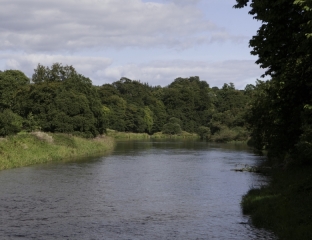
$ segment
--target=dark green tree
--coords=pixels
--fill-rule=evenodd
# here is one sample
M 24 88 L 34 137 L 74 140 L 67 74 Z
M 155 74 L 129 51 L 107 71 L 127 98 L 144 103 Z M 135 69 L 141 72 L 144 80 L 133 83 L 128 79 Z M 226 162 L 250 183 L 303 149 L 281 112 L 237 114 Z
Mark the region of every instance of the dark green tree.
M 173 117 L 171 118 L 170 118 L 168 123 L 163 126 L 162 133 L 167 134 L 171 134 L 169 135 L 176 134 L 180 134 L 182 131 L 180 124 L 181 126 L 181 120 L 177 118 Z
M 92 137 L 104 133 L 107 126 L 102 105 L 96 87 L 92 86 L 91 80 L 78 73 L 72 66 L 63 66 L 55 62 L 51 68 L 38 65 L 32 80 L 33 84 L 24 87 L 22 92 L 18 95 L 19 103 L 18 107 L 21 114 L 25 119 L 31 114 L 35 122 L 41 130 L 51 132 L 57 132 L 72 133 L 88 137 Z M 25 126 L 28 126 L 29 121 L 25 120 Z
M 312 85 L 311 81 L 312 71 L 312 53 L 311 22 L 312 18 L 311 9 L 311 1 L 298 0 L 294 1 L 286 0 L 275 1 L 263 0 L 237 0 L 236 8 L 240 8 L 245 6 L 251 1 L 251 10 L 249 13 L 257 20 L 263 22 L 257 33 L 250 41 L 250 45 L 253 49 L 251 53 L 258 56 L 257 63 L 266 70 L 264 75 L 270 75 L 272 78 L 268 84 L 259 86 L 261 92 L 264 88 L 265 99 L 258 99 L 265 107 L 260 104 L 254 105 L 252 111 L 255 115 L 251 117 L 250 124 L 253 136 L 257 139 L 258 147 L 266 147 L 272 155 L 281 154 L 288 152 L 295 153 L 297 144 L 303 139 L 306 129 L 310 127 L 305 118 L 306 109 L 312 106 Z M 265 116 L 265 119 L 255 117 L 260 113 Z M 267 120 L 270 116 L 271 121 Z M 264 120 L 267 124 L 263 125 Z
M 9 109 L 14 109 L 16 104 L 17 104 L 16 100 L 16 96 L 23 86 L 28 85 L 30 82 L 29 78 L 22 72 L 18 70 L 7 70 L 3 72 L 0 72 L 0 110 Z
M 2 112 L 0 112 L 0 136 L 4 136 L 16 134 L 22 130 L 23 118 L 17 114 L 13 113 L 11 110 L 7 109 Z

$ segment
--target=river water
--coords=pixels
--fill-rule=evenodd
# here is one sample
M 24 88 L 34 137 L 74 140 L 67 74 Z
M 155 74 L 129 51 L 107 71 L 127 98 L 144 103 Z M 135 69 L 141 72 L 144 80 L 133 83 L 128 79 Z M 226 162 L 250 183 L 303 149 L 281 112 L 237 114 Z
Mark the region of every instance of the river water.
M 8 170 L 0 171 L 0 239 L 132 239 L 222 239 L 275 239 L 272 234 L 264 230 L 254 228 L 249 222 L 249 217 L 242 215 L 240 205 L 241 198 L 249 189 L 266 183 L 266 177 L 253 173 L 232 171 L 232 169 L 242 167 L 246 164 L 251 165 L 260 164 L 263 159 L 241 145 L 225 144 L 214 144 L 192 141 L 148 140 L 144 141 L 120 141 L 112 155 L 102 157 L 66 162 L 60 162 Z

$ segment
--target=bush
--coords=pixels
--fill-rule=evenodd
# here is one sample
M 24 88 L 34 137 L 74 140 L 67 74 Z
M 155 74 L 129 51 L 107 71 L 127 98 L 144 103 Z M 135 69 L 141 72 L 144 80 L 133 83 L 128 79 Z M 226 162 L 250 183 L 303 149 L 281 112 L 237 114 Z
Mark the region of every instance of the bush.
M 201 126 L 200 126 L 197 131 L 198 134 L 202 140 L 209 140 L 211 137 L 211 132 L 209 127 Z
M 0 113 L 0 136 L 4 136 L 11 135 L 15 134 L 21 131 L 22 128 L 23 118 L 19 116 L 20 115 L 14 113 L 10 110 L 7 109 Z
M 168 123 L 163 126 L 162 131 L 163 134 L 180 134 L 182 131 L 180 124 L 181 121 L 179 119 L 172 117 L 174 118 L 170 118 Z

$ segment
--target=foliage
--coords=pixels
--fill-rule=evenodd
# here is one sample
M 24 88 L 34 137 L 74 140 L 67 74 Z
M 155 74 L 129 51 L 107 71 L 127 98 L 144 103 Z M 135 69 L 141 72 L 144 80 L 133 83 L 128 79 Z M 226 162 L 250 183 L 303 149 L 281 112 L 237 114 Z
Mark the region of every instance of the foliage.
M 197 131 L 198 134 L 202 140 L 210 140 L 211 136 L 211 131 L 209 127 L 201 126 L 200 126 Z
M 257 33 L 250 41 L 250 45 L 253 49 L 251 53 L 258 56 L 257 62 L 265 71 L 265 75 L 273 77 L 268 81 L 258 81 L 255 89 L 248 93 L 252 98 L 247 116 L 248 127 L 251 132 L 253 142 L 258 149 L 267 149 L 270 163 L 283 167 L 283 170 L 277 170 L 273 172 L 272 181 L 269 185 L 260 189 L 250 191 L 244 198 L 242 204 L 244 213 L 250 214 L 254 224 L 259 227 L 263 227 L 273 230 L 280 239 L 312 239 L 311 230 L 312 226 L 311 215 L 312 210 L 311 199 L 312 180 L 311 176 L 312 152 L 312 123 L 311 119 L 312 99 L 312 85 L 311 81 L 312 71 L 312 43 L 311 32 L 312 14 L 311 10 L 312 4 L 311 0 L 297 0 L 293 1 L 281 0 L 277 1 L 261 0 L 237 0 L 236 8 L 245 7 L 250 2 L 251 9 L 249 13 L 257 20 L 263 22 Z
M 16 96 L 20 91 L 20 87 L 29 84 L 29 80 L 26 76 L 25 74 L 18 70 L 7 70 L 3 72 L 0 72 L 0 111 L 2 111 L 5 109 L 12 109 L 15 107 L 16 103 Z
M 171 118 L 170 118 L 168 123 L 163 126 L 162 133 L 165 134 L 171 134 L 169 135 L 176 134 L 180 134 L 182 131 L 180 124 L 182 122 L 178 119 L 173 117 Z
M 280 239 L 290 240 L 295 239 L 312 239 L 312 234 L 311 230 L 312 226 L 311 216 L 312 208 L 312 199 L 311 190 L 312 188 L 311 167 L 309 167 L 304 169 L 300 168 L 286 169 L 275 169 L 272 173 L 272 181 L 268 186 L 264 186 L 259 189 L 252 189 L 243 197 L 242 204 L 244 214 L 251 214 L 252 223 L 261 228 L 265 227 L 266 228 L 274 231 Z
M 37 123 L 40 129 L 47 132 L 54 132 L 71 133 L 82 136 L 88 137 L 92 137 L 105 133 L 105 118 L 103 108 L 96 90 L 92 85 L 91 80 L 77 73 L 73 67 L 69 66 L 64 67 L 60 64 L 53 64 L 51 68 L 38 65 L 32 80 L 34 83 L 24 88 L 18 96 L 20 103 L 18 110 L 24 118 L 28 118 L 31 113 L 33 117 L 33 124 Z
M 0 136 L 12 135 L 17 133 L 21 131 L 23 119 L 18 115 L 12 112 L 11 110 L 7 109 L 0 113 Z
M 76 72 L 75 68 L 71 66 L 64 66 L 59 63 L 54 63 L 50 68 L 39 64 L 34 71 L 31 81 L 21 72 L 17 70 L 9 70 L 0 73 L 1 90 L 0 103 L 0 112 L 8 109 L 22 118 L 22 125 L 12 132 L 41 130 L 47 132 L 69 133 L 86 137 L 93 137 L 105 132 L 107 127 L 122 132 L 145 133 L 151 135 L 161 131 L 166 134 L 179 134 L 183 131 L 194 133 L 199 133 L 207 140 L 213 139 L 209 135 L 220 134 L 220 129 L 240 127 L 245 127 L 244 118 L 246 103 L 248 98 L 244 91 L 236 90 L 233 83 L 225 84 L 222 89 L 215 88 L 211 89 L 206 81 L 202 81 L 198 77 L 178 78 L 166 87 L 152 87 L 145 83 L 123 77 L 118 81 L 100 86 L 93 86 L 91 80 Z M 3 128 L 3 135 L 7 134 Z M 252 88 L 249 92 L 254 92 Z
M 258 148 L 266 148 L 269 152 L 270 156 L 281 158 L 287 153 L 292 154 L 295 158 L 297 154 L 307 147 L 310 143 L 307 144 L 300 141 L 305 141 L 305 130 L 310 128 L 311 124 L 307 118 L 305 107 L 311 105 L 312 97 L 312 85 L 310 80 L 312 73 L 312 53 L 311 22 L 312 18 L 311 9 L 311 1 L 307 0 L 301 0 L 291 1 L 283 0 L 279 1 L 259 0 L 253 0 L 251 3 L 251 10 L 249 13 L 257 20 L 261 21 L 262 24 L 257 33 L 250 41 L 250 45 L 253 49 L 251 53 L 258 56 L 257 63 L 266 70 L 264 75 L 269 75 L 273 78 L 267 83 L 258 83 L 256 87 L 257 96 L 254 101 L 249 118 L 250 130 Z M 240 8 L 248 4 L 249 0 L 237 0 L 235 7 Z
M 163 93 L 161 99 L 166 107 L 169 118 L 174 117 L 179 119 L 182 121 L 181 126 L 182 129 L 189 132 L 195 132 L 199 126 L 206 125 L 210 118 L 209 111 L 212 107 L 211 90 L 206 82 L 199 79 L 196 75 L 195 77 L 185 78 L 179 78 L 175 79 L 172 83 L 163 89 Z

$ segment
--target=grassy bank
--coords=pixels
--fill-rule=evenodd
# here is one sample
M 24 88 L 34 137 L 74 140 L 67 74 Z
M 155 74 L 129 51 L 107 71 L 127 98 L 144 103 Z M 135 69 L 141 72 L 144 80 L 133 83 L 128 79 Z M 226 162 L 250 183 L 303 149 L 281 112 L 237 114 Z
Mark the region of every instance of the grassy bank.
M 152 138 L 157 139 L 163 138 L 162 139 L 168 138 L 177 139 L 190 138 L 197 139 L 199 138 L 198 134 L 185 132 L 186 131 L 182 131 L 182 133 L 173 135 L 168 134 L 164 134 L 160 132 L 156 133 L 152 134 L 154 135 L 149 135 L 146 133 L 139 133 L 123 132 L 119 132 L 114 130 L 108 129 L 107 131 L 107 135 L 116 139 L 148 139 Z
M 146 133 L 139 133 L 123 132 L 119 132 L 111 129 L 107 129 L 107 135 L 116 139 L 149 139 L 150 137 L 151 136 Z
M 164 134 L 160 132 L 156 133 L 151 136 L 151 138 L 160 139 L 170 138 L 175 139 L 199 139 L 199 135 L 194 133 L 190 133 L 183 131 L 179 134 L 172 135 L 168 134 Z
M 272 172 L 271 180 L 270 184 L 259 189 L 251 189 L 243 198 L 242 203 L 243 213 L 251 216 L 252 222 L 255 226 L 272 230 L 279 238 L 284 240 L 305 239 L 312 239 L 312 167 L 295 167 L 291 169 L 274 169 Z
M 69 159 L 101 154 L 112 150 L 114 146 L 114 142 L 112 138 L 108 137 L 101 137 L 93 139 L 86 139 L 66 134 L 55 134 L 39 132 L 35 132 L 31 133 L 23 133 L 5 138 L 0 138 L 0 170 L 30 165 L 34 164 L 43 163 L 65 159 Z

